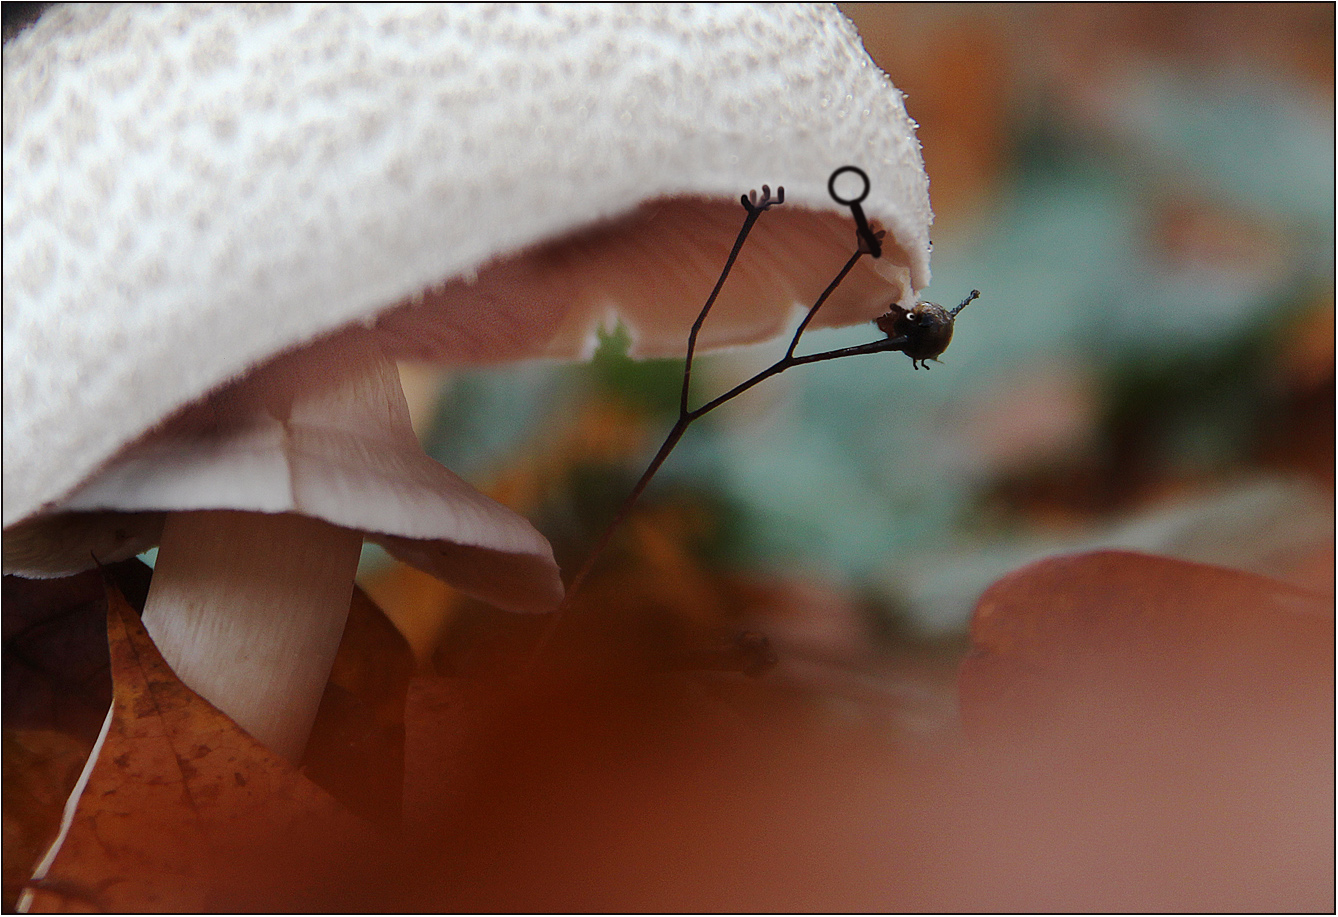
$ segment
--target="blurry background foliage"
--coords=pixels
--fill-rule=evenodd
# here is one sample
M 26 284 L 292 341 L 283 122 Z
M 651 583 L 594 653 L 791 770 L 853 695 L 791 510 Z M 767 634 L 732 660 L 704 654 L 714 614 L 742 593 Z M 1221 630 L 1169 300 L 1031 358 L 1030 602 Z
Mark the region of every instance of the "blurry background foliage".
M 874 58 L 903 92 L 919 128 L 935 212 L 932 300 L 954 305 L 972 287 L 983 296 L 965 312 L 942 364 L 920 373 L 898 354 L 805 366 L 776 378 L 694 426 L 646 495 L 640 526 L 631 526 L 607 567 L 636 577 L 639 564 L 678 564 L 684 581 L 771 584 L 776 596 L 804 588 L 828 620 L 808 636 L 829 645 L 853 634 L 913 641 L 959 640 L 976 597 L 996 577 L 1035 557 L 1099 545 L 1117 545 L 1232 566 L 1331 591 L 1334 478 L 1334 7 L 1330 5 L 844 5 Z M 629 362 L 623 334 L 614 332 L 590 364 L 406 374 L 430 454 L 536 520 L 570 573 L 673 422 L 681 362 Z M 428 593 L 371 555 L 364 576 L 382 604 L 437 603 L 438 611 L 410 610 L 436 634 L 458 602 L 443 588 Z M 700 402 L 773 360 L 780 343 L 706 358 L 694 380 Z M 812 349 L 858 343 L 879 336 L 870 326 L 812 334 Z

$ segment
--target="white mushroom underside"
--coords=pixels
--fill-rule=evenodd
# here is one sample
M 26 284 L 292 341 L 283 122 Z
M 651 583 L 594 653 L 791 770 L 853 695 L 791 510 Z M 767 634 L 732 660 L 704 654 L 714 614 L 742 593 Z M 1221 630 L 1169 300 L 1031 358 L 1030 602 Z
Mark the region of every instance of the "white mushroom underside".
M 59 512 L 20 523 L 5 532 L 5 571 L 40 576 L 64 575 L 131 556 L 157 544 L 165 511 L 230 508 L 264 513 L 301 512 L 361 531 L 400 558 L 476 596 L 510 609 L 541 608 L 554 591 L 550 554 L 532 528 L 484 496 L 423 454 L 412 433 L 394 369 L 380 347 L 403 354 L 479 362 L 517 356 L 543 339 L 555 351 L 589 349 L 593 324 L 625 323 L 640 354 L 676 353 L 720 271 L 745 212 L 738 203 L 677 199 L 640 207 L 636 213 L 487 268 L 473 281 L 452 280 L 385 314 L 372 332 L 359 328 L 280 356 L 186 410 L 115 458 L 97 477 L 59 504 Z M 853 249 L 854 236 L 844 219 L 786 206 L 766 214 L 754 229 L 702 332 L 705 347 L 756 340 L 783 330 L 794 311 L 812 302 Z M 908 292 L 905 268 L 899 268 L 900 286 L 869 270 L 855 270 L 820 313 L 818 324 L 840 325 L 883 310 L 895 291 Z M 294 411 L 280 403 L 293 390 L 307 393 Z M 894 267 L 906 259 L 892 242 L 883 259 Z M 531 595 L 523 583 L 544 583 Z
M 561 584 L 548 542 L 521 516 L 482 494 L 425 454 L 413 433 L 395 366 L 367 336 L 343 335 L 289 355 L 176 416 L 62 505 L 74 518 L 57 515 L 35 521 L 27 533 L 44 549 L 46 573 L 86 568 L 99 544 L 81 542 L 80 535 L 100 529 L 69 525 L 85 515 L 119 509 L 127 532 L 157 520 L 161 512 L 227 509 L 269 514 L 300 513 L 369 536 L 423 569 L 492 604 L 512 610 L 550 610 L 562 596 Z M 7 566 L 23 540 L 6 533 Z M 28 557 L 41 553 L 35 548 L 21 552 Z
M 684 197 L 648 202 L 626 216 L 601 223 L 484 267 L 473 277 L 444 282 L 383 313 L 372 329 L 396 356 L 461 363 L 495 362 L 543 355 L 560 358 L 590 357 L 598 341 L 597 329 L 611 330 L 621 324 L 629 334 L 631 357 L 672 357 L 684 354 L 687 334 L 720 274 L 746 215 L 737 196 L 723 200 Z M 787 204 L 769 211 L 755 224 L 699 336 L 698 347 L 706 350 L 765 341 L 792 326 L 794 313 L 811 305 L 856 248 L 856 234 L 849 218 Z M 892 303 L 914 298 L 908 254 L 890 237 L 881 260 L 863 259 L 819 312 L 812 327 L 839 327 L 872 320 Z

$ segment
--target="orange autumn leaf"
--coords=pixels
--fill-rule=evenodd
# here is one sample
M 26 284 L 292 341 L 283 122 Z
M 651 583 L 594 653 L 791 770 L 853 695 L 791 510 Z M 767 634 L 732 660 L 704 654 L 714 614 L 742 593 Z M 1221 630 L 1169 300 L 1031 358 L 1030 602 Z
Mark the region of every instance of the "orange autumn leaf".
M 985 910 L 1271 912 L 1332 911 L 1334 899 L 1334 623 L 1332 598 L 1241 571 L 1116 550 L 1041 560 L 991 585 L 977 605 L 971 625 L 972 649 L 960 672 L 960 700 L 974 768 L 960 793 L 975 822 L 964 835 L 992 875 L 1004 878 Z
M 1046 728 L 1059 716 L 1071 725 L 1103 729 L 1115 714 L 1137 709 L 1144 718 L 1155 710 L 1203 727 L 1202 716 L 1211 713 L 1236 723 L 1247 713 L 1272 721 L 1276 711 L 1292 718 L 1304 715 L 1321 724 L 1331 716 L 1334 663 L 1332 599 L 1243 571 L 1124 551 L 1099 551 L 1047 559 L 1014 572 L 991 586 L 978 603 L 971 625 L 972 652 L 963 666 L 959 684 L 964 717 L 969 725 L 986 729 L 1008 724 Z
M 254 903 L 299 905 L 319 898 L 329 887 L 315 888 L 322 867 L 374 840 L 368 828 L 286 761 L 266 749 L 174 677 L 121 593 L 108 583 L 108 635 L 113 683 L 113 706 L 94 764 L 56 850 L 39 869 L 26 894 L 32 912 L 234 910 Z
M 2 772 L 3 776 L 3 911 L 13 912 L 19 894 L 31 876 L 33 867 L 41 858 L 57 832 L 66 798 L 77 781 L 91 750 L 92 741 L 52 729 L 13 728 L 7 721 L 3 730 Z

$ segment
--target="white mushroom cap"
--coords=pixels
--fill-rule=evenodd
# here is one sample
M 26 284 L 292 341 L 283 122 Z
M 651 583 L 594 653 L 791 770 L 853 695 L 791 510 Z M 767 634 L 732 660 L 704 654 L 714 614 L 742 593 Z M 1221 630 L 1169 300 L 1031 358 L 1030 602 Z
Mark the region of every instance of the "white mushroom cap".
M 929 205 L 919 149 L 899 93 L 867 57 L 851 24 L 829 6 L 377 6 L 78 6 L 54 8 L 4 48 L 3 526 L 51 510 L 164 418 L 274 356 L 356 322 L 396 354 L 473 361 L 586 354 L 596 327 L 620 316 L 641 354 L 677 353 L 742 219 L 738 195 L 765 182 L 786 187 L 787 205 L 763 218 L 703 335 L 702 346 L 739 343 L 773 334 L 826 283 L 854 245 L 849 216 L 826 195 L 830 171 L 849 162 L 865 168 L 873 187 L 863 209 L 890 232 L 882 260 L 865 260 L 819 317 L 827 325 L 868 319 L 927 285 Z

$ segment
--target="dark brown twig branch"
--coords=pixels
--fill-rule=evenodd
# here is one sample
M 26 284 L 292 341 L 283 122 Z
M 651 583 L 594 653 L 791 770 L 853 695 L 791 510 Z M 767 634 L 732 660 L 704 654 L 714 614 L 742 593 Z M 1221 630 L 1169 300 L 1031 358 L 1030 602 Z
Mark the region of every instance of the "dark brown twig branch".
M 862 258 L 869 255 L 880 257 L 883 232 L 873 232 L 858 205 L 868 191 L 867 178 L 861 170 L 848 166 L 834 173 L 829 184 L 833 190 L 836 175 L 852 169 L 866 179 L 864 193 L 855 200 L 844 200 L 831 191 L 836 200 L 851 207 L 857 223 L 857 249 L 809 309 L 799 324 L 783 356 L 774 363 L 726 392 L 694 409 L 689 408 L 691 374 L 698 336 L 753 227 L 764 212 L 784 202 L 784 188 L 778 187 L 774 201 L 767 185 L 763 185 L 760 199 L 754 191 L 740 198 L 747 215 L 717 281 L 690 330 L 687 344 L 678 417 L 662 444 L 567 586 L 565 595 L 534 651 L 535 660 L 542 653 L 580 589 L 611 540 L 659 469 L 686 432 L 691 423 L 747 391 L 762 381 L 798 365 L 867 354 L 913 349 L 916 342 L 913 334 L 900 334 L 873 342 L 796 357 L 795 352 L 804 333 L 817 313 Z M 941 310 L 952 320 L 978 293 L 974 292 L 951 313 Z

